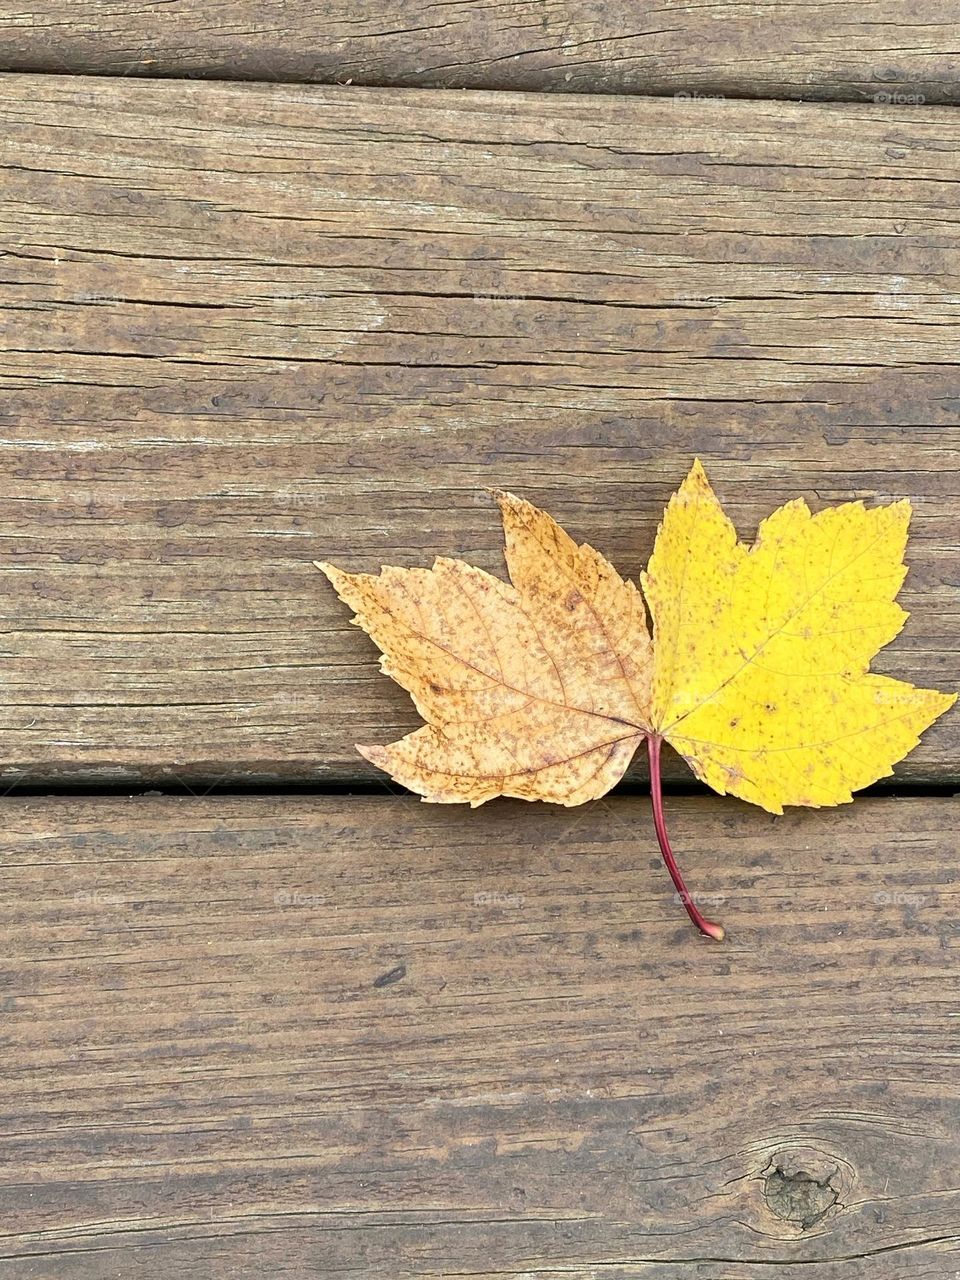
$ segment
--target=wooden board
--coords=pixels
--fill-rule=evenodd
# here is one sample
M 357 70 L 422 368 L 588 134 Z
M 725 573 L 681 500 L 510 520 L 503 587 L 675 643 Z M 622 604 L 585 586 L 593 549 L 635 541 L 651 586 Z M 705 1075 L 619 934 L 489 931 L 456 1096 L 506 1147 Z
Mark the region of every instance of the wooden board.
M 175 6 L 120 0 L 24 0 L 0 13 L 0 64 L 4 69 L 279 80 L 438 87 L 778 97 L 872 100 L 883 93 L 906 103 L 957 102 L 960 85 L 956 56 L 957 4 L 918 0 L 906 6 L 891 0 L 742 4 L 726 0 L 700 5 L 641 6 L 605 0 L 505 0 L 481 6 L 462 0 L 428 3 L 359 4 L 336 0 L 319 6 L 302 0 L 232 0 L 212 8 L 207 0 L 179 0 Z
M 658 860 L 645 802 L 607 799 L 577 812 L 498 801 L 476 814 L 404 800 L 6 800 L 2 858 L 3 1034 L 0 1261 L 19 1280 L 102 1280 L 103 1276 L 242 1278 L 267 1275 L 552 1276 L 777 1280 L 798 1263 L 812 1279 L 950 1277 L 958 1266 L 960 1206 L 960 897 L 957 886 L 956 801 L 868 799 L 846 810 L 773 819 L 734 801 L 673 799 L 668 817 L 693 890 L 729 927 L 726 944 L 706 942 L 686 922 Z
M 957 534 L 960 373 L 957 352 L 960 121 L 947 110 L 720 102 L 698 112 L 674 101 L 17 77 L 0 79 L 0 283 L 0 498 L 4 783 L 60 781 L 373 780 L 352 743 L 389 740 L 419 723 L 406 695 L 377 672 L 376 653 L 310 563 L 324 557 L 356 571 L 453 554 L 501 572 L 500 531 L 485 485 L 506 486 L 537 502 L 633 576 L 647 559 L 663 504 L 699 453 L 744 537 L 781 501 L 912 498 L 915 512 L 904 601 L 913 617 L 877 669 L 947 689 L 960 685 Z M 899 772 L 905 781 L 958 781 L 960 716 L 939 723 Z

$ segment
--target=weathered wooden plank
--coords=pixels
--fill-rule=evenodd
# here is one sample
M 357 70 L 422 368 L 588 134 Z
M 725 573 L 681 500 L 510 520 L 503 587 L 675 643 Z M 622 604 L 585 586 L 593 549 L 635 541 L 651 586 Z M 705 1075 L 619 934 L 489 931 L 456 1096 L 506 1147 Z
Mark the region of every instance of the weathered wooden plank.
M 958 267 L 960 121 L 950 112 L 727 102 L 693 115 L 672 101 L 265 87 L 14 77 L 1 80 L 0 418 L 5 779 L 289 779 L 372 778 L 352 743 L 389 740 L 419 723 L 406 695 L 377 672 L 375 652 L 310 563 L 324 557 L 357 571 L 454 554 L 501 573 L 500 531 L 485 485 L 506 486 L 541 504 L 631 575 L 646 561 L 664 503 L 698 452 L 745 537 L 782 500 L 910 497 L 916 506 L 904 603 L 913 616 L 878 668 L 924 684 L 958 687 Z M 904 779 L 958 780 L 960 716 L 940 722 L 901 771 Z
M 5 801 L 2 879 L 4 1071 L 0 1074 L 2 1259 L 19 1278 L 305 1275 L 657 1277 L 694 1274 L 707 1280 L 777 1280 L 797 1263 L 815 1280 L 952 1276 L 960 1243 L 960 901 L 956 801 L 868 799 L 842 811 L 771 818 L 734 801 L 674 799 L 668 815 L 692 885 L 730 930 L 726 944 L 706 942 L 686 922 L 657 859 L 645 802 L 606 800 L 576 812 L 498 801 L 475 814 L 403 800 L 11 800 Z
M 174 9 L 140 0 L 73 0 L 68 7 L 51 0 L 29 0 L 0 12 L 0 66 L 11 70 L 203 77 L 438 87 L 626 93 L 665 93 L 859 100 L 957 102 L 960 88 L 956 56 L 957 7 L 920 0 L 907 6 L 891 0 L 788 3 L 778 0 L 748 7 L 725 0 L 694 6 L 677 2 L 655 7 L 605 0 L 579 4 L 564 0 L 504 0 L 481 6 L 460 0 L 438 4 L 400 0 L 375 6 L 338 0 L 319 6 L 300 0 L 268 5 L 253 0 L 235 0 L 217 5 L 214 22 L 207 0 L 179 0 Z

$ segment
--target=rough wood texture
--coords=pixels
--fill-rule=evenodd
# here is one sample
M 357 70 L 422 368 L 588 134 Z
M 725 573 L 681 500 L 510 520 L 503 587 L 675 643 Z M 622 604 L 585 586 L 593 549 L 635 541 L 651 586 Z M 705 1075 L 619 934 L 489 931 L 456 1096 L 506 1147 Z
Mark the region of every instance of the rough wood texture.
M 372 779 L 352 743 L 390 740 L 418 723 L 406 696 L 377 672 L 375 652 L 310 562 L 323 557 L 354 571 L 454 554 L 501 572 L 499 521 L 483 486 L 497 483 L 531 498 L 633 576 L 649 554 L 662 506 L 698 452 L 744 536 L 777 504 L 800 493 L 816 503 L 908 495 L 916 506 L 904 603 L 914 616 L 877 668 L 947 690 L 960 684 L 957 535 L 960 374 L 957 358 L 960 121 L 946 110 L 719 102 L 695 111 L 673 101 L 321 89 L 13 77 L 0 80 L 1 390 L 4 785 L 23 779 Z M 939 723 L 900 772 L 907 779 L 957 780 L 960 716 Z
M 950 1278 L 960 1264 L 960 1035 L 956 999 L 960 960 L 955 801 L 866 799 L 850 810 L 773 819 L 732 801 L 674 799 L 669 817 L 693 885 L 730 928 L 725 945 L 700 939 L 671 898 L 644 801 L 603 801 L 575 813 L 499 801 L 479 813 L 363 798 L 348 800 L 6 800 L 3 887 L 2 1260 L 17 1280 L 101 1280 L 105 1277 L 441 1276 L 779 1280 L 798 1263 L 810 1280 Z
M 175 5 L 119 0 L 31 0 L 0 10 L 0 67 L 14 70 L 337 82 L 406 86 L 628 93 L 673 93 L 859 100 L 957 102 L 960 88 L 956 49 L 958 4 L 919 0 L 907 5 L 891 0 L 740 4 L 727 0 L 693 6 L 678 0 L 656 6 L 606 0 L 519 0 L 479 5 L 462 0 L 360 4 L 337 0 L 319 5 L 301 0 L 231 0 L 211 6 L 208 0 L 179 0 Z

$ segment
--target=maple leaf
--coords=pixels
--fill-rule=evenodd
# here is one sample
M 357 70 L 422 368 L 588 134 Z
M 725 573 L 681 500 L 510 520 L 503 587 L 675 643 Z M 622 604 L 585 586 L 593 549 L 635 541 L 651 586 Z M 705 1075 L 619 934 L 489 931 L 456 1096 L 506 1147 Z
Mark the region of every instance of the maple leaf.
M 642 585 L 653 618 L 656 655 L 651 728 L 683 756 L 701 779 L 721 794 L 731 792 L 778 815 L 786 804 L 819 807 L 849 802 L 854 792 L 891 773 L 893 765 L 917 745 L 919 733 L 952 705 L 956 697 L 867 672 L 872 657 L 901 631 L 908 614 L 894 601 L 906 574 L 903 560 L 911 509 L 906 499 L 873 510 L 856 501 L 811 514 L 803 498 L 789 502 L 761 523 L 754 546 L 745 548 L 697 462 L 666 510 Z
M 426 725 L 389 746 L 358 748 L 365 757 L 429 801 L 480 804 L 498 795 L 576 805 L 603 795 L 621 778 L 638 746 L 648 744 L 655 828 L 666 865 L 691 919 L 707 935 L 722 940 L 723 928 L 704 917 L 687 891 L 667 837 L 660 782 L 660 745 L 669 741 L 707 785 L 781 814 L 784 805 L 835 806 L 884 775 L 917 743 L 919 734 L 957 698 L 868 672 L 870 659 L 901 630 L 907 615 L 894 601 L 905 575 L 903 560 L 911 505 L 906 500 L 870 510 L 857 501 L 812 514 L 802 499 L 787 503 L 762 523 L 752 548 L 741 544 L 697 460 L 664 514 L 642 586 L 654 627 L 651 644 L 642 596 L 594 548 L 577 544 L 544 512 L 511 494 L 499 493 L 510 584 L 457 560 L 437 558 L 432 569 L 383 568 L 379 575 L 349 574 L 323 562 L 318 565 L 382 651 L 381 668 L 411 693 Z
M 460 561 L 438 557 L 432 569 L 383 568 L 379 575 L 347 574 L 327 564 L 318 565 L 382 651 L 381 669 L 410 692 L 427 725 L 390 746 L 357 748 L 366 758 L 429 801 L 480 804 L 499 795 L 576 805 L 603 795 L 620 779 L 649 728 L 652 652 L 641 593 L 590 546 L 578 546 L 547 514 L 510 494 L 499 494 L 511 585 Z

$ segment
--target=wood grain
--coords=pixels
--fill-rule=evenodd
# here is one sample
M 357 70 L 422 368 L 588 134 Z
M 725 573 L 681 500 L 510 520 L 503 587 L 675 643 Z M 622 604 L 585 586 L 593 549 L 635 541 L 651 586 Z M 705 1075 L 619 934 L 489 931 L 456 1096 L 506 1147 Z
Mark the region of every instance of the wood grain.
M 175 6 L 126 0 L 28 0 L 0 8 L 0 66 L 9 70 L 204 77 L 438 87 L 619 93 L 673 93 L 872 101 L 885 94 L 909 104 L 958 101 L 957 26 L 960 10 L 955 2 L 871 0 L 790 4 L 777 0 L 747 6 L 724 0 L 694 6 L 675 0 L 655 6 L 605 0 L 507 0 L 481 5 L 455 0 L 440 4 L 395 0 L 377 5 L 334 0 L 319 6 L 302 0 L 228 0 L 211 7 L 209 0 L 179 0 Z
M 909 496 L 915 509 L 904 603 L 913 616 L 877 669 L 948 690 L 960 684 L 957 534 L 960 377 L 957 354 L 960 121 L 947 110 L 720 102 L 695 112 L 674 101 L 179 83 L 17 76 L 0 79 L 0 303 L 0 506 L 4 786 L 31 781 L 355 781 L 374 778 L 351 744 L 389 741 L 419 723 L 406 695 L 378 673 L 375 652 L 310 562 L 324 557 L 354 572 L 455 554 L 502 573 L 499 525 L 485 486 L 500 484 L 534 501 L 633 576 L 647 559 L 663 505 L 698 453 L 745 538 L 774 506 L 800 493 L 819 503 Z M 940 722 L 899 772 L 906 781 L 959 781 L 960 717 Z
M 843 811 L 772 818 L 733 801 L 674 799 L 668 816 L 692 886 L 729 927 L 725 945 L 700 939 L 671 898 L 644 801 L 610 799 L 576 812 L 498 801 L 475 814 L 403 800 L 6 800 L 2 872 L 4 1060 L 0 1262 L 20 1280 L 101 1280 L 106 1276 L 437 1276 L 777 1280 L 800 1263 L 812 1279 L 952 1277 L 960 1263 L 960 1042 L 956 996 L 960 967 L 956 801 L 868 799 Z

